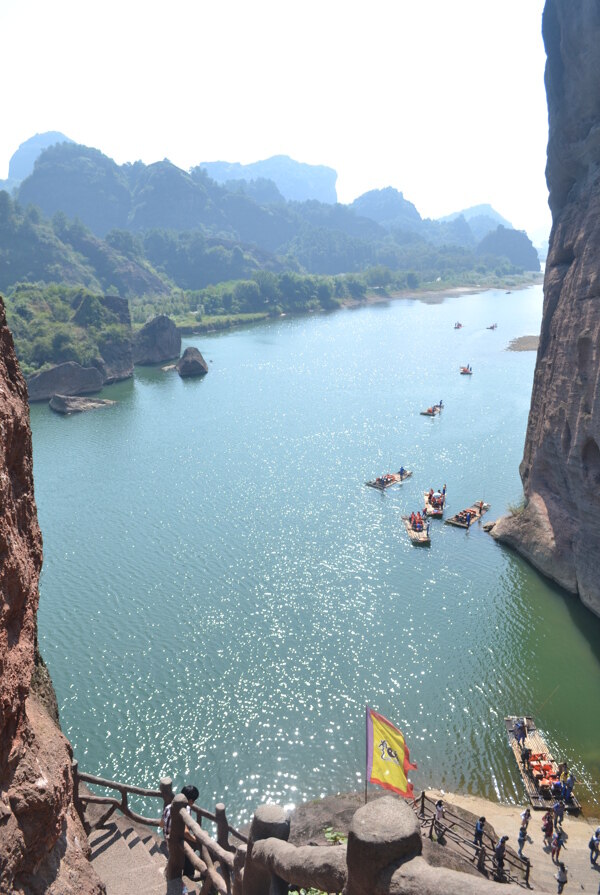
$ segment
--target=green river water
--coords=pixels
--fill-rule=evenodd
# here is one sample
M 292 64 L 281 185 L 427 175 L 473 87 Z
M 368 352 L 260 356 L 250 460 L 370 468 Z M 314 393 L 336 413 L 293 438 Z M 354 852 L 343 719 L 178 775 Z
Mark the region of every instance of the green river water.
M 366 702 L 402 729 L 419 768 L 411 776 L 416 787 L 433 786 L 521 802 L 522 784 L 503 729 L 504 714 L 533 713 L 557 758 L 569 760 L 579 780 L 576 793 L 596 814 L 600 797 L 600 621 L 476 527 L 467 533 L 434 521 L 430 549 L 414 549 L 401 526 L 401 514 L 422 508 L 422 491 L 447 483 L 450 514 L 481 498 L 491 503 L 492 520 L 521 498 L 519 475 L 536 353 L 505 351 L 511 338 L 540 331 L 542 286 L 507 294 L 496 290 L 429 301 L 409 299 L 270 323 L 224 334 L 190 338 L 211 364 L 205 380 L 187 381 L 158 369 L 137 369 L 134 379 L 104 390 L 117 406 L 63 419 L 41 404 L 32 408 L 35 486 L 45 554 L 39 617 L 40 645 L 56 686 L 63 725 L 84 771 L 153 788 L 164 774 L 198 786 L 203 807 L 224 800 L 232 823 L 246 821 L 257 804 L 269 798 L 287 806 L 323 794 L 364 787 Z M 402 465 L 414 471 L 413 478 L 381 495 L 363 482 Z M 422 418 L 418 412 L 442 398 L 446 407 L 439 418 Z M 470 363 L 474 376 L 459 376 L 459 365 Z

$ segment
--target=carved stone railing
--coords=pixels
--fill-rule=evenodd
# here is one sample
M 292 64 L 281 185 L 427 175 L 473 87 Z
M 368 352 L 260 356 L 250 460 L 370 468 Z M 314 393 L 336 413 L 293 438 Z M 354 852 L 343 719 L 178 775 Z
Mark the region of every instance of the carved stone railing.
M 230 843 L 230 835 L 243 844 L 248 842 L 247 838 L 228 823 L 224 804 L 218 802 L 213 813 L 194 804 L 189 810 L 196 815 L 196 821 L 186 809 L 189 803 L 183 794 L 174 795 L 171 778 L 161 778 L 158 790 L 146 789 L 80 772 L 76 760 L 72 764 L 74 795 L 74 803 L 86 830 L 102 828 L 116 811 L 138 824 L 154 827 L 161 825 L 164 806 L 171 804 L 171 827 L 168 841 L 169 857 L 167 868 L 167 880 L 181 879 L 187 857 L 193 867 L 201 873 L 206 881 L 222 895 L 230 895 L 232 888 L 231 878 L 234 865 L 235 846 Z M 129 805 L 129 795 L 160 800 L 160 817 L 147 817 L 132 810 Z M 82 789 L 81 783 L 89 784 L 118 792 L 120 797 L 96 794 Z M 90 805 L 107 805 L 107 810 L 93 821 L 87 815 L 86 809 Z M 201 826 L 203 817 L 216 826 L 216 839 L 212 838 Z M 194 849 L 200 851 L 201 857 L 196 854 Z
M 166 875 L 169 886 L 178 886 L 187 865 L 200 873 L 203 879 L 202 894 L 215 890 L 221 895 L 286 895 L 288 888 L 315 888 L 323 892 L 350 895 L 398 895 L 405 891 L 426 891 L 432 895 L 473 895 L 495 887 L 493 880 L 505 882 L 504 893 L 519 892 L 517 885 L 529 885 L 530 863 L 507 854 L 503 874 L 499 873 L 494 861 L 492 838 L 484 832 L 485 844 L 480 847 L 473 844 L 473 826 L 446 806 L 440 830 L 435 819 L 435 803 L 423 792 L 412 804 L 387 796 L 357 809 L 351 823 L 347 845 L 296 847 L 288 843 L 290 823 L 288 814 L 277 805 L 262 805 L 255 811 L 248 839 L 228 824 L 224 804 L 218 804 L 214 813 L 189 804 L 184 794 L 174 795 L 170 778 L 161 779 L 159 790 L 144 789 L 79 772 L 76 761 L 73 765 L 74 802 L 87 829 L 92 827 L 85 810 L 88 805 L 107 805 L 107 810 L 93 824 L 94 829 L 103 826 L 116 810 L 135 822 L 155 827 L 160 825 L 162 818 L 142 816 L 129 807 L 128 795 L 160 799 L 162 807 L 171 803 L 171 826 L 168 842 L 169 854 Z M 474 862 L 485 878 L 431 866 L 422 857 L 422 836 L 434 837 L 455 854 Z M 121 797 L 99 796 L 81 789 L 80 782 L 115 790 Z M 216 825 L 216 839 L 212 838 L 200 825 L 204 817 Z M 230 844 L 230 834 L 242 844 Z
M 408 803 L 386 795 L 358 809 L 351 822 L 347 845 L 295 847 L 287 842 L 289 823 L 285 812 L 276 806 L 261 806 L 255 813 L 247 847 L 238 849 L 234 863 L 233 895 L 285 895 L 289 888 L 318 888 L 324 892 L 352 895 L 398 895 L 421 892 L 431 895 L 481 895 L 498 891 L 496 882 L 479 876 L 428 864 L 422 856 L 421 824 Z M 517 895 L 523 889 L 509 882 L 502 887 L 503 895 Z

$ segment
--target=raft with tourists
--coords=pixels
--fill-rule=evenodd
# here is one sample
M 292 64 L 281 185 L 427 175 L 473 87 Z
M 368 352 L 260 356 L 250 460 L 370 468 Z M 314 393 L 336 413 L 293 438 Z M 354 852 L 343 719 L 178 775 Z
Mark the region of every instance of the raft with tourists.
M 460 369 L 460 374 L 463 375 L 472 375 L 473 373 L 472 368 L 469 364 L 465 366 L 461 366 Z
M 411 516 L 403 515 L 402 520 L 411 541 L 415 546 L 430 546 L 431 542 L 429 534 L 429 523 L 418 514 L 412 513 Z
M 490 504 L 480 500 L 475 502 L 470 506 L 451 517 L 445 520 L 445 524 L 454 525 L 468 530 L 474 521 L 479 521 L 484 514 L 490 509 Z
M 443 402 L 441 399 L 440 402 L 429 407 L 425 411 L 421 411 L 419 415 L 430 416 L 435 416 L 442 412 L 443 406 Z
M 444 485 L 443 489 L 435 491 L 431 487 L 428 493 L 423 491 L 425 512 L 428 517 L 438 518 L 442 518 L 444 512 L 446 496 L 446 485 Z
M 533 808 L 540 810 L 551 810 L 557 799 L 563 799 L 566 812 L 576 814 L 581 811 L 581 805 L 573 792 L 573 787 L 576 782 L 574 774 L 569 775 L 566 763 L 560 764 L 553 758 L 544 739 L 531 716 L 508 716 L 504 720 L 510 747 L 515 757 L 526 792 Z
M 395 484 L 401 484 L 408 478 L 412 476 L 412 471 L 402 468 L 396 473 L 388 473 L 370 481 L 365 482 L 365 485 L 382 491 Z

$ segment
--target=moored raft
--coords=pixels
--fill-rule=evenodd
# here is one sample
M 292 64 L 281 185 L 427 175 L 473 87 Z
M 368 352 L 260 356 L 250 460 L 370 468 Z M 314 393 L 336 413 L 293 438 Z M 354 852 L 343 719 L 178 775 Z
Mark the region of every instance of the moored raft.
M 436 491 L 431 494 L 431 492 L 423 492 L 425 510 L 427 517 L 442 518 L 444 513 L 446 496 L 445 491 Z
M 510 747 L 514 755 L 529 799 L 533 808 L 540 810 L 551 810 L 557 798 L 550 793 L 552 784 L 559 776 L 559 768 L 557 763 L 551 755 L 543 737 L 530 716 L 508 716 L 504 720 Z M 524 747 L 530 750 L 531 758 L 529 762 L 523 762 L 521 748 L 515 736 L 515 725 L 516 721 L 524 721 L 526 729 L 526 736 L 524 742 Z M 581 804 L 573 794 L 564 802 L 567 812 L 575 814 L 581 812 Z
M 484 514 L 490 509 L 490 505 L 481 500 L 475 502 L 470 506 L 444 521 L 444 523 L 467 529 L 476 521 L 479 521 Z
M 408 478 L 412 477 L 412 471 L 408 470 L 402 470 L 402 472 L 398 471 L 397 473 L 389 473 L 374 480 L 365 482 L 365 485 L 375 488 L 382 491 L 395 484 L 401 484 Z
M 402 520 L 412 543 L 417 546 L 429 546 L 431 543 L 427 524 L 426 523 L 421 531 L 416 531 L 412 526 L 409 516 L 402 516 Z

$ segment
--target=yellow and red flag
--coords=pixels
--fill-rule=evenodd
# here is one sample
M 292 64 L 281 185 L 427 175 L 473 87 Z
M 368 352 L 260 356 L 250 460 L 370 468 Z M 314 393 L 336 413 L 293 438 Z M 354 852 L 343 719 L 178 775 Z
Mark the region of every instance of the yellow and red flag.
M 367 706 L 367 778 L 370 782 L 409 798 L 413 798 L 413 787 L 406 777 L 408 771 L 417 769 L 417 765 L 410 762 L 410 754 L 402 733 L 383 716 Z

